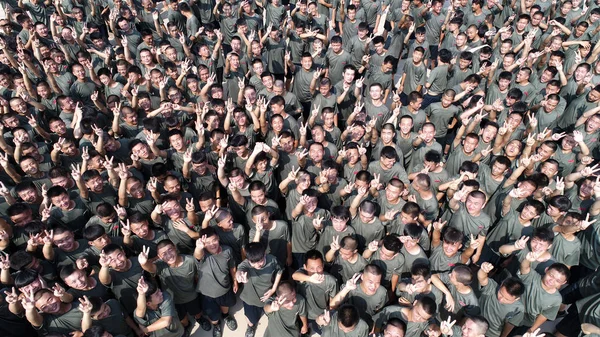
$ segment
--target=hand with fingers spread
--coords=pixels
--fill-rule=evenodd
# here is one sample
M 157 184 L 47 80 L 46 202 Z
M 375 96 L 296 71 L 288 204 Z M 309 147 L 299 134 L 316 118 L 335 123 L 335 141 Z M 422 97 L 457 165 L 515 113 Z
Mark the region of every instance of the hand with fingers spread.
M 147 285 L 146 281 L 143 276 L 139 278 L 138 283 L 136 289 L 139 295 L 146 295 L 147 292 L 149 288 L 148 283 Z
M 514 246 L 514 247 L 516 250 L 520 250 L 524 249 L 527 245 L 528 240 L 529 242 L 529 237 L 527 236 L 522 236 L 519 240 L 515 241 Z
M 451 321 L 451 317 L 447 317 L 449 318 L 445 321 L 442 321 L 440 325 L 440 330 L 443 335 L 452 336 L 453 334 L 452 326 L 453 328 L 454 324 L 455 326 L 456 320 Z
M 280 297 L 276 297 L 271 304 L 270 309 L 273 311 L 278 311 L 283 304 L 284 304 L 286 300 L 286 296 L 278 296 Z
M 345 284 L 344 290 L 347 289 L 349 290 L 347 291 L 351 291 L 356 289 L 358 285 L 358 281 L 362 278 L 362 273 L 356 273 L 352 278 L 348 280 Z
M 150 249 L 151 248 L 144 245 L 142 248 L 142 252 L 138 255 L 138 262 L 141 264 L 139 265 L 143 265 L 147 263 L 149 258 Z
M 598 220 L 596 219 L 590 221 L 590 215 L 589 213 L 586 215 L 586 219 L 579 222 L 579 226 L 581 230 L 585 230 L 591 225 L 593 224 Z
M 127 219 L 126 222 L 122 221 L 120 221 L 121 227 L 121 232 L 123 236 L 131 236 L 132 233 L 129 219 Z
M 18 302 L 19 296 L 16 291 L 15 287 L 12 287 L 12 291 L 4 291 L 5 296 L 6 294 L 5 301 L 9 304 L 14 304 Z
M 203 235 L 202 237 L 196 240 L 196 247 L 201 250 L 203 250 L 205 248 L 207 239 L 207 235 Z
M 248 281 L 248 279 L 247 272 L 241 271 L 238 270 L 236 273 L 236 279 L 238 283 L 247 283 Z
M 193 198 L 186 198 L 186 211 L 189 212 L 195 212 L 195 204 L 194 206 Z
M 92 303 L 89 301 L 88 297 L 84 295 L 82 299 L 81 297 L 79 300 L 80 304 L 78 308 L 82 313 L 90 315 L 93 308 L 93 307 Z
M 318 214 L 314 220 L 313 218 L 312 224 L 315 229 L 319 231 L 320 230 L 322 229 L 324 224 L 323 223 L 324 217 L 319 215 Z
M 34 292 L 32 288 L 28 293 L 24 293 L 24 295 L 21 301 L 21 303 L 23 307 L 26 311 L 31 311 L 36 310 Z
M 207 219 L 209 220 L 214 218 L 219 209 L 219 207 L 215 205 L 213 205 L 205 214 L 205 219 Z
M 334 236 L 332 239 L 332 241 L 330 247 L 332 250 L 337 251 L 341 248 L 340 245 L 340 240 L 339 236 Z

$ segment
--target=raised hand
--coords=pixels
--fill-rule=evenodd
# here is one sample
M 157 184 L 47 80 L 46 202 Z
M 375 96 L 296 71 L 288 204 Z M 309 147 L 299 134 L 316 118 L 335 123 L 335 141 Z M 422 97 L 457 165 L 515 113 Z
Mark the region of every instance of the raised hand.
M 129 219 L 127 219 L 126 222 L 120 221 L 121 227 L 121 232 L 123 235 L 124 236 L 130 236 L 132 233 Z
M 82 299 L 81 297 L 79 300 L 80 304 L 78 308 L 82 313 L 86 314 L 90 314 L 93 308 L 93 306 L 91 302 L 89 301 L 88 297 L 84 295 Z
M 589 220 L 590 214 L 588 213 L 585 220 L 580 221 L 579 226 L 582 229 L 580 230 L 585 230 L 591 225 L 597 221 L 597 219 L 595 219 L 591 221 Z
M 330 247 L 332 250 L 336 251 L 340 249 L 340 241 L 339 236 L 334 236 L 332 239 L 332 241 Z
M 484 273 L 489 274 L 494 268 L 494 267 L 491 263 L 487 262 L 483 262 L 481 266 L 481 269 Z
M 372 241 L 371 241 L 368 246 L 368 250 L 373 251 L 371 252 L 376 252 L 379 248 L 379 242 L 376 240 Z
M 142 252 L 138 255 L 138 262 L 141 264 L 139 265 L 143 265 L 147 263 L 149 258 L 150 249 L 151 248 L 144 245 L 142 248 Z
M 525 248 L 529 239 L 529 237 L 527 236 L 522 236 L 521 238 L 514 243 L 514 248 L 517 250 L 521 250 Z
M 442 321 L 440 325 L 440 330 L 442 334 L 450 336 L 453 335 L 452 327 L 455 325 L 456 321 L 456 320 L 451 321 L 451 317 L 447 317 L 449 318 L 445 321 Z
M 145 280 L 143 276 L 138 280 L 138 283 L 136 289 L 138 293 L 138 294 L 145 295 L 149 288 L 149 287 Z
M 357 284 L 360 279 L 362 278 L 362 274 L 360 273 L 355 273 L 354 276 L 345 283 L 345 287 L 344 289 L 354 290 L 357 288 Z
M 193 198 L 186 198 L 186 211 L 189 212 L 195 212 L 195 207 L 193 202 Z
M 238 283 L 248 283 L 247 272 L 241 271 L 237 271 L 236 275 L 236 279 Z
M 279 296 L 281 297 L 277 297 L 271 304 L 271 310 L 274 311 L 278 311 L 283 304 L 284 304 L 286 300 L 286 296 Z
M 202 237 L 196 240 L 196 247 L 201 250 L 202 250 L 206 247 L 205 246 L 207 239 L 207 235 L 203 235 Z
M 19 297 L 16 291 L 15 287 L 12 287 L 12 291 L 11 292 L 7 291 L 4 291 L 5 296 L 6 295 L 5 299 L 7 303 L 12 304 L 14 304 L 18 302 L 18 299 Z

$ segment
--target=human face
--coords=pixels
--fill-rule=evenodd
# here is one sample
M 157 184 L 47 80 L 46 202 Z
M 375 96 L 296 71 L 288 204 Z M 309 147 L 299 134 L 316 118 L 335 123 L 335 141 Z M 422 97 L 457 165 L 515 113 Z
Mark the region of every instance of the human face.
M 497 298 L 500 303 L 506 305 L 512 304 L 512 303 L 516 302 L 519 298 L 514 296 L 510 294 L 504 286 L 502 286 L 499 290 L 497 294 Z
M 538 216 L 534 207 L 530 205 L 524 207 L 521 212 L 520 214 L 520 218 L 525 221 L 530 221 L 534 219 L 534 218 Z
M 318 202 L 318 199 L 315 197 L 309 197 L 308 201 L 305 206 L 305 209 L 310 213 L 314 212 L 316 210 Z
M 19 192 L 18 195 L 21 199 L 27 203 L 33 203 L 37 200 L 39 195 L 38 194 L 37 189 L 33 188 L 30 188 Z
M 331 43 L 331 47 L 333 51 L 333 52 L 337 54 L 341 52 L 342 48 L 342 44 L 337 42 L 333 43 Z
M 323 262 L 321 259 L 308 259 L 304 265 L 304 266 L 305 271 L 307 272 L 309 276 L 315 274 L 322 274 L 324 269 Z
M 144 187 L 140 182 L 131 180 L 127 182 L 127 189 L 129 194 L 133 197 L 137 199 L 140 199 L 144 197 L 145 193 Z
M 103 180 L 101 176 L 96 176 L 85 182 L 86 187 L 88 187 L 92 192 L 97 193 L 101 193 L 103 190 L 104 185 Z
M 550 243 L 535 237 L 531 239 L 530 243 L 531 251 L 535 253 L 542 253 L 546 251 L 550 248 L 551 244 Z
M 581 82 L 585 77 L 588 73 L 588 71 L 585 67 L 581 66 L 577 68 L 574 74 L 575 78 L 577 82 Z
M 177 195 L 181 192 L 181 183 L 176 179 L 169 179 L 164 182 L 164 188 L 166 192 L 170 194 Z
M 566 282 L 567 280 L 565 276 L 554 269 L 550 269 L 552 270 L 547 270 L 545 274 L 542 279 L 542 283 L 547 287 L 551 289 L 555 289 L 557 290 L 561 288 Z
M 169 245 L 164 246 L 157 250 L 157 255 L 159 259 L 163 261 L 169 265 L 172 265 L 176 263 L 178 255 L 177 251 L 174 245 L 169 244 Z
M 461 328 L 463 337 L 479 337 L 483 336 L 479 328 L 475 322 L 470 319 L 467 319 Z
M 514 130 L 520 125 L 523 119 L 522 116 L 521 116 L 517 114 L 512 114 L 507 118 L 507 122 L 511 127 Z
M 122 115 L 124 120 L 128 125 L 137 126 L 138 124 L 138 118 L 137 113 L 132 110 L 126 110 L 122 112 Z
M 392 168 L 396 162 L 396 159 L 394 158 L 387 158 L 383 156 L 380 159 L 380 161 L 381 167 L 385 169 L 386 170 L 388 170 Z
M 292 153 L 294 150 L 294 142 L 292 138 L 290 137 L 286 137 L 288 138 L 282 138 L 280 142 L 280 144 L 283 150 L 287 153 Z
M 558 173 L 558 166 L 553 163 L 552 163 L 547 162 L 543 163 L 540 171 L 544 174 L 551 179 Z
M 266 260 L 266 255 L 263 259 L 257 262 L 250 262 L 251 267 L 257 269 L 261 269 L 265 266 Z
M 51 201 L 53 205 L 63 210 L 68 210 L 71 203 L 71 201 L 67 193 L 64 193 L 60 195 L 52 198 L 51 197 Z
M 422 98 L 417 98 L 415 101 L 409 102 L 409 106 L 415 111 L 419 110 L 421 107 L 423 100 Z
M 110 258 L 110 267 L 114 269 L 120 270 L 124 269 L 127 265 L 128 260 L 124 252 L 120 250 L 117 250 L 108 255 L 109 260 Z
M 507 166 L 498 162 L 495 162 L 492 167 L 492 175 L 497 177 L 498 176 L 503 175 L 507 172 L 505 171 L 509 168 Z
M 465 153 L 470 154 L 477 148 L 479 141 L 478 139 L 470 137 L 466 138 L 465 138 L 463 142 L 463 148 Z
M 591 197 L 595 183 L 591 181 L 586 179 L 581 185 L 579 189 L 579 191 L 580 197 L 585 198 Z
M 388 261 L 393 259 L 399 253 L 396 253 L 387 249 L 382 245 L 379 250 L 381 259 L 385 261 Z
M 526 28 L 529 22 L 527 19 L 521 19 L 519 20 L 518 20 L 516 25 L 517 31 L 521 32 L 522 31 Z
M 48 314 L 52 314 L 60 312 L 61 303 L 59 298 L 46 292 L 43 296 L 38 299 L 35 303 L 36 308 L 44 313 Z
M 472 196 L 468 196 L 466 202 L 466 207 L 469 213 L 472 214 L 478 214 L 480 213 L 486 201 L 481 198 Z
M 372 99 L 374 100 L 378 100 L 382 98 L 382 89 L 378 86 L 373 86 L 369 89 L 369 93 Z
M 67 252 L 72 251 L 75 247 L 75 242 L 73 233 L 69 231 L 59 234 L 55 234 L 53 237 L 53 243 L 60 249 Z
M 445 255 L 449 257 L 451 257 L 455 255 L 459 250 L 462 246 L 463 245 L 459 242 L 452 243 L 444 241 L 443 242 L 443 250 Z
M 79 269 L 64 279 L 67 286 L 74 288 L 78 290 L 83 290 L 87 288 L 88 286 L 88 278 L 84 270 Z
M 149 157 L 149 153 L 147 145 L 142 143 L 137 143 L 132 149 L 132 153 L 138 156 L 143 159 L 145 159 Z
M 132 232 L 139 237 L 145 238 L 149 233 L 149 228 L 147 222 L 143 221 L 145 222 L 131 223 L 130 225 Z
M 333 217 L 331 219 L 332 225 L 335 231 L 340 232 L 344 231 L 347 227 L 347 223 L 348 219 L 347 218 L 343 218 Z
M 25 114 L 27 111 L 27 105 L 22 99 L 18 98 L 11 101 L 9 104 L 12 110 L 13 110 L 19 114 Z M 9 85 L 1 85 L 7 87 Z
M 227 217 L 218 223 L 218 226 L 224 230 L 228 231 L 232 229 L 233 229 L 234 225 L 233 218 L 231 215 L 228 215 Z
M 175 201 L 169 201 L 165 203 L 163 203 L 163 212 L 172 220 L 176 220 L 181 218 L 181 207 L 179 203 Z
M 312 66 L 313 62 L 312 57 L 302 57 L 301 62 L 302 68 L 308 71 L 309 70 L 313 67 Z
M 170 143 L 173 148 L 178 151 L 182 151 L 184 148 L 184 141 L 181 135 L 176 134 L 169 137 L 169 139 Z
M 357 250 L 350 250 L 346 248 L 340 248 L 339 253 L 340 256 L 343 260 L 348 261 L 352 259 L 357 252 Z
M 10 217 L 10 219 L 16 227 L 17 226 L 23 226 L 33 220 L 32 211 L 29 209 L 22 213 L 17 214 Z
M 542 158 L 542 160 L 547 160 L 554 152 L 550 147 L 545 144 L 542 144 L 538 149 L 537 154 L 539 154 Z
M 426 143 L 429 143 L 433 141 L 435 134 L 435 128 L 430 125 L 424 126 L 421 132 Z
M 519 155 L 521 151 L 521 144 L 519 140 L 514 140 L 510 142 L 506 145 L 505 151 L 506 155 L 510 156 L 511 157 L 515 157 Z
M 418 304 L 414 306 L 411 310 L 412 316 L 412 322 L 417 323 L 422 323 L 428 321 L 431 317 L 431 315 L 426 312 L 423 307 L 422 304 L 418 303 Z
M 260 190 L 253 190 L 255 191 L 250 191 L 250 196 L 252 201 L 258 204 L 263 205 L 266 201 L 267 199 L 264 191 Z
M 381 279 L 381 275 L 375 275 L 371 273 L 365 272 L 363 272 L 362 276 L 362 280 L 361 284 L 360 284 L 364 292 L 368 295 L 373 295 L 378 289 L 380 285 Z

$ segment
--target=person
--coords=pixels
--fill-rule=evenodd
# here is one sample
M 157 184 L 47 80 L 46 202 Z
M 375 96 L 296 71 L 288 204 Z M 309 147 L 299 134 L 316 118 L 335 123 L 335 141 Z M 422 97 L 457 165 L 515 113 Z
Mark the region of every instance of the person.
M 269 323 L 264 336 L 296 336 L 299 334 L 307 334 L 309 330 L 308 326 L 306 302 L 303 296 L 296 293 L 295 285 L 290 281 L 282 281 L 277 288 L 277 297 L 268 301 L 264 308 L 265 313 L 268 318 Z M 299 318 L 301 322 L 301 327 L 299 331 L 296 322 Z
M 105 317 L 108 298 L 112 313 L 134 320 L 138 280 L 143 273 L 148 284 L 158 284 L 179 312 L 171 318 L 194 330 L 197 322 L 181 312 L 203 313 L 199 323 L 218 337 L 236 327 L 229 314 L 239 297 L 249 305 L 239 312 L 251 318 L 249 334 L 301 334 L 303 326 L 291 327 L 293 301 L 283 301 L 278 310 L 262 318 L 265 307 L 278 306 L 275 283 L 296 279 L 296 306 L 304 296 L 309 330 L 335 335 L 449 336 L 518 335 L 554 314 L 554 306 L 541 314 L 534 294 L 557 300 L 553 284 L 536 293 L 538 281 L 525 280 L 522 295 L 514 281 L 498 293 L 506 279 L 513 281 L 530 251 L 536 254 L 529 267 L 542 278 L 561 278 L 548 267 L 563 263 L 572 275 L 562 287 L 566 306 L 597 293 L 600 198 L 600 55 L 597 1 L 503 1 L 457 0 L 447 4 L 419 0 L 223 1 L 199 0 L 192 3 L 137 1 L 10 1 L 0 21 L 0 289 L 11 302 L 0 299 L 0 334 L 33 330 L 19 302 L 32 290 L 50 289 L 63 304 L 90 302 L 82 313 L 108 326 L 108 332 L 73 323 L 71 334 L 142 335 L 124 319 L 113 325 Z M 382 269 L 377 293 L 388 295 L 382 307 L 358 305 L 364 326 L 352 311 L 337 312 L 330 306 L 341 287 L 371 263 Z M 442 291 L 432 284 L 436 275 L 463 269 L 468 264 L 473 283 L 448 281 L 447 287 L 466 291 L 465 309 L 479 300 L 480 315 L 455 322 L 438 319 L 437 310 L 446 316 Z M 556 332 L 565 336 L 580 333 L 568 325 L 581 325 L 583 334 L 600 332 L 594 297 L 581 302 Z M 474 278 L 488 262 L 494 266 L 488 274 L 490 289 L 483 289 Z M 522 323 L 499 311 L 519 305 L 524 305 Z M 257 275 L 243 285 L 237 281 L 238 265 Z M 261 244 L 266 252 L 248 259 L 248 249 Z M 180 269 L 192 273 L 184 281 L 170 282 Z M 179 328 L 151 331 L 151 335 L 179 334 Z M 148 255 L 144 266 L 157 274 L 145 272 L 136 257 Z M 316 323 L 326 310 L 330 311 L 322 330 Z M 405 323 L 386 325 L 391 314 Z M 149 299 L 149 315 L 161 308 Z M 185 263 L 169 266 L 167 255 Z M 379 296 L 349 296 L 354 302 Z M 249 266 L 268 259 L 268 267 Z M 540 337 L 534 330 L 524 337 Z
M 259 242 L 251 242 L 246 247 L 246 259 L 239 264 L 235 275 L 237 282 L 244 284 L 240 297 L 243 301 L 244 311 L 248 324 L 245 335 L 248 336 L 254 336 L 256 332 L 256 326 L 260 318 L 264 312 L 264 304 L 275 293 L 283 275 L 283 271 L 281 267 L 274 256 L 267 254 L 265 246 Z
M 136 307 L 134 313 L 134 318 L 139 325 L 142 332 L 151 336 L 166 336 L 173 337 L 182 335 L 185 330 L 177 316 L 177 313 L 171 296 L 168 292 L 164 292 L 153 283 L 147 283 L 144 277 L 140 277 L 136 288 L 137 292 Z
M 205 314 L 211 322 L 214 336 L 222 336 L 221 318 L 223 318 L 226 326 L 232 331 L 237 330 L 237 322 L 230 312 L 230 307 L 234 305 L 236 301 L 235 294 L 239 291 L 239 286 L 236 276 L 236 261 L 233 250 L 229 246 L 221 245 L 218 234 L 211 226 L 200 231 L 201 238 L 197 240 L 194 253 L 194 257 L 198 262 L 198 271 L 202 278 L 201 282 L 197 282 L 197 291 L 202 294 L 202 307 Z
M 298 283 L 297 288 L 298 292 L 306 300 L 307 314 L 308 321 L 312 330 L 320 334 L 321 330 L 316 322 L 317 317 L 324 311 L 328 309 L 329 305 L 337 294 L 338 290 L 337 280 L 331 275 L 324 271 L 324 261 L 323 256 L 318 250 L 310 250 L 305 255 L 305 261 L 303 267 L 299 269 L 292 275 L 292 279 Z
M 489 273 L 493 270 L 494 266 L 488 262 L 483 262 L 477 276 L 482 294 L 480 300 L 481 315 L 488 321 L 488 327 L 486 336 L 500 336 L 503 334 L 510 334 L 513 328 L 520 325 L 524 315 L 524 306 L 521 301 L 521 297 L 525 291 L 525 284 L 517 278 L 513 277 L 505 279 L 499 286 L 494 280 L 488 277 Z
M 332 315 L 329 310 L 325 310 L 323 314 L 318 317 L 316 321 L 322 327 L 324 335 L 335 337 L 341 337 L 349 334 L 359 336 L 364 336 L 368 334 L 370 330 L 366 322 L 360 317 L 358 309 L 354 306 L 350 304 L 344 304 L 337 309 L 337 311 Z
M 179 254 L 174 243 L 168 239 L 160 241 L 157 245 L 157 259 L 153 262 L 149 262 L 149 248 L 142 247 L 142 251 L 138 256 L 138 263 L 145 271 L 153 275 L 157 275 L 161 283 L 169 289 L 173 289 L 173 295 L 172 302 L 175 306 L 179 318 L 184 329 L 189 330 L 193 327 L 188 318 L 188 314 L 200 321 L 201 307 L 200 300 L 196 291 L 196 282 L 198 273 L 196 263 L 191 256 Z M 206 323 L 202 328 L 206 331 Z

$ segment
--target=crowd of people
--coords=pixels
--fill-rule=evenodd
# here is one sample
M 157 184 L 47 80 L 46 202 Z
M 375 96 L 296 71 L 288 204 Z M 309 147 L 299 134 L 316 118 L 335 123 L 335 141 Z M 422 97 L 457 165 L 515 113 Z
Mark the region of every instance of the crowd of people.
M 0 336 L 188 337 L 197 327 L 217 337 L 238 333 L 254 337 L 261 317 L 267 323 L 264 336 L 385 337 L 524 337 L 600 335 L 600 146 L 600 0 L 393 0 L 242 0 L 202 0 L 157 2 L 149 0 L 5 0 L 0 10 Z M 241 300 L 245 322 L 237 322 L 233 308 Z

